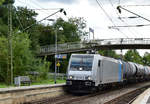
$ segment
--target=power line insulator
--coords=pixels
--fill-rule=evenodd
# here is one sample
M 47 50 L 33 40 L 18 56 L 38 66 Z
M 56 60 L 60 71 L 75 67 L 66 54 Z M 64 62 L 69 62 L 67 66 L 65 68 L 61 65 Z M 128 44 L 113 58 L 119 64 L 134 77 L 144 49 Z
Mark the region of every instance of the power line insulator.
M 117 6 L 117 9 L 120 14 L 121 14 L 121 11 L 120 6 Z

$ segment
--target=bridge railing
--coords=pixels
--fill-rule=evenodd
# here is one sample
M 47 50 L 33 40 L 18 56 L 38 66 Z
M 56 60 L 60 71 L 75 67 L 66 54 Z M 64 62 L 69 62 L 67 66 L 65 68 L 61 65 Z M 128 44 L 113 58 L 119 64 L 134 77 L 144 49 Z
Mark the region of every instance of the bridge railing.
M 122 38 L 118 39 L 106 39 L 96 40 L 94 41 L 100 45 L 112 45 L 117 44 L 115 45 L 119 44 L 117 45 L 124 44 L 150 44 L 150 38 Z
M 150 38 L 118 38 L 120 39 L 116 38 L 118 39 L 102 39 L 94 40 L 79 42 L 73 42 L 61 44 L 57 44 L 57 51 L 62 51 L 71 50 L 80 49 L 92 47 L 102 45 L 119 45 L 123 44 L 121 45 L 132 44 L 150 44 Z M 40 49 L 40 54 L 49 53 L 54 53 L 55 51 L 55 45 L 49 45 L 45 46 L 41 46 Z
M 57 51 L 62 51 L 75 49 L 79 49 L 87 47 L 86 44 L 78 42 L 79 43 L 72 42 L 74 43 L 67 43 L 61 44 L 57 44 Z M 55 52 L 55 45 L 48 45 L 46 46 L 41 46 L 40 49 L 40 53 L 44 53 Z

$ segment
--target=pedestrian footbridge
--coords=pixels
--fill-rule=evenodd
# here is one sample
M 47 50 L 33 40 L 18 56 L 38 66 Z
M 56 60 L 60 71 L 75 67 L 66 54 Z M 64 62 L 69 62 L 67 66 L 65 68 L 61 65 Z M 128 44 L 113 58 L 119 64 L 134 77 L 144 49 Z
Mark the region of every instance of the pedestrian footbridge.
M 57 49 L 56 51 L 56 48 L 55 47 L 56 45 L 54 45 L 41 46 L 38 54 L 39 56 L 54 55 L 56 52 L 57 51 L 57 54 L 64 53 L 70 53 L 86 51 L 91 50 L 106 50 L 111 49 L 115 50 L 122 49 L 120 50 L 125 49 L 150 49 L 150 38 L 118 38 L 116 39 L 101 39 L 86 41 L 67 43 L 61 44 L 57 44 Z

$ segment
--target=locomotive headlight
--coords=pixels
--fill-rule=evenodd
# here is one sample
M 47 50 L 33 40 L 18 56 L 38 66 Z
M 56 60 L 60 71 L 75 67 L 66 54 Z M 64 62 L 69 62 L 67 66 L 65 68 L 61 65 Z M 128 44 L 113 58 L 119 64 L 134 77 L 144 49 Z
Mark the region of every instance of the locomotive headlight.
M 92 79 L 91 76 L 88 76 L 84 78 L 87 80 L 91 80 Z
M 72 79 L 73 77 L 74 76 L 69 76 L 69 79 Z
M 80 71 L 84 69 L 82 68 L 81 66 L 79 69 Z
M 92 77 L 88 76 L 88 80 L 91 80 L 91 78 Z

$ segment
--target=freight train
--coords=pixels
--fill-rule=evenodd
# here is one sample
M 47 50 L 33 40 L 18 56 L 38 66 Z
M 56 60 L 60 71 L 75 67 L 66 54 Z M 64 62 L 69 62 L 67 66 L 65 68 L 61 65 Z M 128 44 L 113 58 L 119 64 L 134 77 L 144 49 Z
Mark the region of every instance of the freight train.
M 102 56 L 98 54 L 72 54 L 70 59 L 67 71 L 67 78 L 66 82 L 67 90 L 71 92 L 92 92 L 98 90 L 96 89 L 101 89 L 105 86 L 131 82 L 140 81 L 150 80 L 150 67 L 146 66 L 145 66 L 131 62 L 126 62 L 122 60 L 106 57 Z

